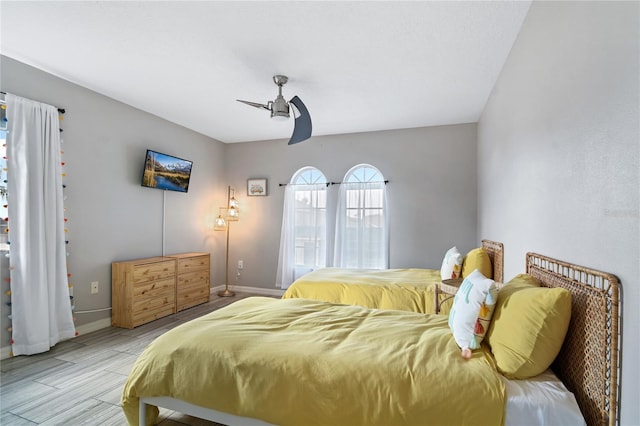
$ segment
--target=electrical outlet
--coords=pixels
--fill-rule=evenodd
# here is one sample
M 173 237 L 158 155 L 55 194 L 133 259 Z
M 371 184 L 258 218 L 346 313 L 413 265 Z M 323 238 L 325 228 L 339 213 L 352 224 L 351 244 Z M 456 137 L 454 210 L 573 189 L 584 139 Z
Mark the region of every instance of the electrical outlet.
M 95 281 L 91 283 L 91 294 L 97 294 L 99 291 L 99 282 L 97 281 Z
M 242 268 L 243 270 L 244 265 L 243 260 L 238 260 L 238 266 L 237 268 L 241 270 Z

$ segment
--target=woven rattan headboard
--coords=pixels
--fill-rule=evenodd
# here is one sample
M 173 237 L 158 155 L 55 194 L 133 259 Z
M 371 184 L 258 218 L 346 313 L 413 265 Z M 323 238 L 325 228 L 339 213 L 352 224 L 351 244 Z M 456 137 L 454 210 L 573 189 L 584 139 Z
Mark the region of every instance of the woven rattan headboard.
M 493 267 L 493 280 L 502 283 L 503 281 L 503 274 L 504 252 L 504 248 L 502 243 L 489 240 L 482 240 L 482 246 L 489 256 Z
M 563 287 L 572 293 L 572 313 L 570 325 L 561 351 L 552 365 L 552 369 L 574 395 L 588 425 L 615 425 L 618 417 L 618 399 L 619 391 L 618 378 L 619 336 L 619 281 L 614 275 L 568 263 L 533 253 L 526 253 L 526 272 L 539 280 L 544 287 Z

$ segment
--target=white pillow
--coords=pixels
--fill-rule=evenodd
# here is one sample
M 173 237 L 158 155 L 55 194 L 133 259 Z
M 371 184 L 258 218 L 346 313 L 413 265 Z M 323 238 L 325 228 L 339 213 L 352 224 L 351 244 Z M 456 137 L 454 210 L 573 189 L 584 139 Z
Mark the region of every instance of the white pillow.
M 454 246 L 446 252 L 442 263 L 441 270 L 441 279 L 454 279 L 462 277 L 462 273 L 463 257 L 459 250 Z
M 461 349 L 463 357 L 467 358 L 471 356 L 471 350 L 478 349 L 483 338 L 488 330 L 497 300 L 497 292 L 494 281 L 486 277 L 477 270 L 473 270 L 463 281 L 454 299 L 453 305 L 449 314 L 449 325 L 456 342 Z

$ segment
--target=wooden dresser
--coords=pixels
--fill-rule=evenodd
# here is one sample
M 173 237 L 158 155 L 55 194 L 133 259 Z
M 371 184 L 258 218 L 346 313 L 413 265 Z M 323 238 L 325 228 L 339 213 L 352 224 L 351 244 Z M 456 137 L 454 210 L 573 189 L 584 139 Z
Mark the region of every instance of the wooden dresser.
M 209 301 L 210 263 L 210 255 L 206 253 L 187 253 L 174 255 L 118 262 L 112 263 L 112 325 L 117 327 L 132 328 L 177 312 L 184 309 Z
M 177 260 L 176 310 L 177 312 L 199 304 L 205 303 L 209 301 L 210 293 L 210 255 L 207 253 L 186 253 L 177 255 L 167 256 Z

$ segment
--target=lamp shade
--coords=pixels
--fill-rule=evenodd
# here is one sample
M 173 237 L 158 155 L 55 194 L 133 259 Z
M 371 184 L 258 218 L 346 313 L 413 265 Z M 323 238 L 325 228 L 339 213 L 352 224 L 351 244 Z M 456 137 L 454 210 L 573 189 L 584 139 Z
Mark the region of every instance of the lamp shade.
M 229 208 L 238 208 L 239 206 L 239 202 L 235 199 L 235 195 L 232 195 L 229 200 Z
M 239 209 L 236 207 L 229 207 L 227 210 L 227 215 L 226 219 L 229 221 L 235 221 L 239 220 Z
M 232 221 L 237 221 L 239 218 L 239 204 L 235 197 L 235 190 L 231 188 L 229 190 L 228 199 L 227 220 Z
M 214 223 L 214 230 L 219 231 L 225 230 L 227 226 L 227 224 L 225 218 L 223 217 L 221 212 L 219 212 L 219 214 L 215 220 Z

